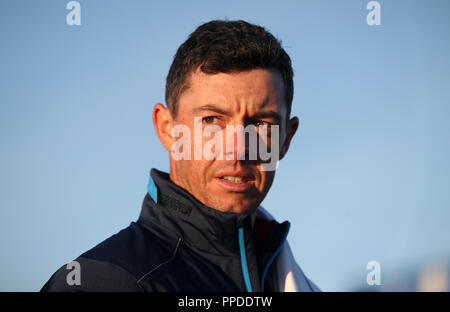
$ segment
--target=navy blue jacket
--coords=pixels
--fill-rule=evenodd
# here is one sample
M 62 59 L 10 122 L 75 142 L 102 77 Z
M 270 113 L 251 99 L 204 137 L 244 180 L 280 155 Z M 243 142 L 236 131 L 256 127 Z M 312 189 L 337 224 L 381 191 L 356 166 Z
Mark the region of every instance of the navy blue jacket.
M 279 223 L 256 218 L 256 214 L 221 212 L 203 205 L 186 191 L 171 182 L 167 174 L 152 168 L 148 191 L 144 199 L 141 213 L 138 220 L 75 259 L 80 265 L 80 285 L 69 285 L 66 278 L 71 271 L 64 264 L 43 287 L 40 291 L 125 291 L 142 292 L 165 291 L 231 291 L 235 292 L 256 291 L 269 291 L 273 289 L 267 276 L 271 273 L 273 263 L 287 235 L 289 228 L 289 222 Z

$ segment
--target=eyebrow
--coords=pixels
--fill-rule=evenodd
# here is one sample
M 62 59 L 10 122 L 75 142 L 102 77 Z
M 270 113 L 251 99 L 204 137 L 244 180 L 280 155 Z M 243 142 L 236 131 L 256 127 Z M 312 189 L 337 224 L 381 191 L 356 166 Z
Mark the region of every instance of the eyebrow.
M 191 112 L 195 114 L 204 111 L 211 111 L 222 115 L 231 116 L 231 112 L 228 111 L 214 104 L 207 104 L 199 107 L 194 108 Z M 254 120 L 268 118 L 272 118 L 276 120 L 277 122 L 281 122 L 281 117 L 279 113 L 275 111 L 262 111 L 264 112 L 259 112 L 248 118 Z
M 208 104 L 198 107 L 194 108 L 192 111 L 193 114 L 198 113 L 204 111 L 211 111 L 215 112 L 219 114 L 226 115 L 231 115 L 231 113 L 218 106 L 214 104 Z
M 280 114 L 274 111 L 267 111 L 265 112 L 261 112 L 257 113 L 250 118 L 253 119 L 257 119 L 272 118 L 278 122 L 278 123 L 281 122 L 281 118 Z

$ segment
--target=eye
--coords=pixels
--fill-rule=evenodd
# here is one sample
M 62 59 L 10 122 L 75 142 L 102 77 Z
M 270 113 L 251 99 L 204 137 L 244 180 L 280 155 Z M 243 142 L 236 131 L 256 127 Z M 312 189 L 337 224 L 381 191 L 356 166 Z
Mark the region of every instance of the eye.
M 219 117 L 217 116 L 207 116 L 202 118 L 202 122 L 206 124 L 215 124 L 219 121 Z
M 269 130 L 271 125 L 273 125 L 269 122 L 261 120 L 256 121 L 254 124 L 256 127 L 264 126 L 268 126 L 267 127 Z

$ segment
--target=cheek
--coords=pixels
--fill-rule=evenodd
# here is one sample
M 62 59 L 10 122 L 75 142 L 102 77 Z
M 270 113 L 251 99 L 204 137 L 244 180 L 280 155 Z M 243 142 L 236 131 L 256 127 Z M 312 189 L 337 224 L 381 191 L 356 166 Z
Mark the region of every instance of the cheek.
M 184 168 L 183 168 L 185 175 L 186 179 L 191 182 L 189 184 L 194 187 L 196 185 L 201 187 L 205 186 L 208 181 L 212 175 L 209 168 L 212 162 L 203 160 L 192 160 L 190 161 L 185 161 Z
M 176 165 L 178 176 L 179 179 L 185 181 L 185 182 L 189 181 L 188 185 L 192 185 L 192 181 L 193 181 L 197 180 L 196 175 L 196 171 L 193 170 L 194 166 L 193 161 L 187 160 L 178 160 L 177 162 L 176 160 Z

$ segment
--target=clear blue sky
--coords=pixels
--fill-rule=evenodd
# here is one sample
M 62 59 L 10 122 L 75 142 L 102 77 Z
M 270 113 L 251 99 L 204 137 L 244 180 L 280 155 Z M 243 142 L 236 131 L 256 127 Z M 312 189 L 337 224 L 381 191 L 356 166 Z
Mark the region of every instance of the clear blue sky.
M 274 185 L 263 204 L 281 221 L 291 221 L 290 242 L 297 260 L 308 276 L 324 290 L 351 290 L 366 285 L 366 264 L 373 259 L 380 262 L 383 282 L 395 279 L 396 274 L 428 259 L 450 254 L 450 121 L 450 2 L 445 0 L 416 1 L 410 0 L 380 1 L 382 26 L 367 26 L 366 0 L 318 1 L 132 1 L 80 0 L 82 26 L 67 26 L 65 0 L 41 1 L 1 0 L 0 8 L 0 290 L 38 291 L 56 269 L 137 219 L 145 193 L 149 170 L 153 167 L 168 171 L 167 155 L 154 133 L 151 117 L 153 104 L 164 101 L 165 78 L 176 49 L 197 26 L 212 19 L 244 19 L 264 26 L 281 39 L 292 59 L 295 72 L 295 94 L 292 112 L 300 118 L 300 128 L 287 157 L 281 162 Z

